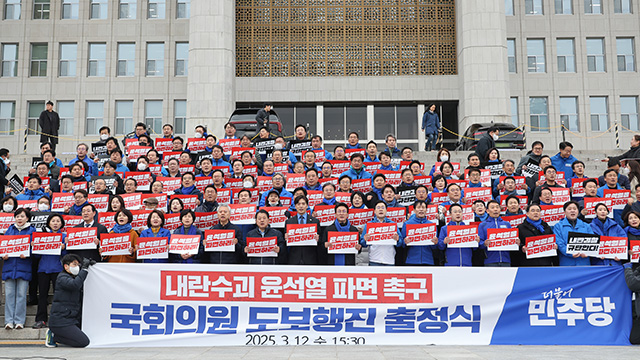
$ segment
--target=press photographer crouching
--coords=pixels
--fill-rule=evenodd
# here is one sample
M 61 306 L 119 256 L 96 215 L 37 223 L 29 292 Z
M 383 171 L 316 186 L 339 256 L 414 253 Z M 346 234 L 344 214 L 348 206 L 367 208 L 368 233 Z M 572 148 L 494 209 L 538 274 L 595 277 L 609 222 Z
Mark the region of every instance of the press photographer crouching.
M 56 347 L 58 343 L 74 347 L 85 347 L 89 345 L 90 341 L 88 337 L 80 330 L 82 291 L 84 282 L 88 274 L 87 268 L 96 262 L 93 260 L 85 258 L 84 260 L 79 256 L 75 254 L 68 254 L 63 257 L 62 262 L 64 269 L 57 277 L 51 312 L 45 345 L 48 347 Z

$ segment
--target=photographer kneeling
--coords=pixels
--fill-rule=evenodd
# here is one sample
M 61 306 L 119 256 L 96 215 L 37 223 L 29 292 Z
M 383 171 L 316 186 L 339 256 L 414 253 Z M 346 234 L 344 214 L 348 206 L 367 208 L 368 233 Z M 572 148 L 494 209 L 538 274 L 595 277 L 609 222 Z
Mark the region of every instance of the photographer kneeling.
M 88 274 L 87 268 L 96 262 L 86 258 L 84 260 L 79 256 L 75 254 L 68 254 L 63 257 L 62 262 L 64 269 L 57 277 L 51 312 L 45 345 L 48 347 L 56 347 L 58 342 L 59 343 L 74 347 L 85 347 L 89 345 L 89 338 L 80 330 L 81 314 L 81 308 L 82 290 L 84 282 Z

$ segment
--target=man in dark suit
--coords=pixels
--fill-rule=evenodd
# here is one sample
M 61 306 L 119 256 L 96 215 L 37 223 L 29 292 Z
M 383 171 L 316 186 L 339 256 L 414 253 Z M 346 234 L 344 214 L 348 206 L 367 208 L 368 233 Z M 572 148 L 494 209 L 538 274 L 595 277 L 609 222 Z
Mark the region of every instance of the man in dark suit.
M 314 246 L 288 246 L 288 257 L 290 265 L 319 265 L 318 258 L 320 250 L 317 244 Z M 304 196 L 299 196 L 294 199 L 294 203 L 296 210 L 296 215 L 293 216 L 286 220 L 285 225 L 287 227 L 294 224 L 316 224 L 318 231 L 320 230 L 320 223 L 318 219 L 308 214 L 308 199 Z M 319 235 L 316 233 L 316 241 L 319 241 Z M 285 232 L 285 241 L 288 237 Z
M 49 101 L 46 104 L 46 109 L 40 113 L 38 122 L 42 132 L 40 138 L 41 144 L 49 142 L 51 143 L 51 147 L 55 152 L 56 145 L 58 142 L 58 133 L 60 125 L 60 119 L 58 113 L 53 110 L 53 102 Z
M 101 260 L 101 256 L 99 250 L 99 240 L 100 234 L 104 234 L 108 233 L 107 228 L 103 225 L 98 223 L 96 219 L 97 213 L 95 206 L 92 204 L 88 203 L 83 206 L 81 210 L 81 214 L 83 221 L 79 224 L 74 227 L 77 228 L 90 228 L 94 227 L 97 228 L 97 236 L 95 240 L 96 249 L 77 250 L 68 250 L 67 252 L 72 254 L 76 254 L 84 258 L 88 258 L 100 262 Z
M 9 185 L 9 180 L 8 175 L 10 171 L 8 164 L 10 163 L 9 158 L 9 150 L 3 147 L 0 151 L 0 196 L 4 197 L 5 193 L 5 186 Z
M 487 152 L 492 148 L 496 146 L 494 142 L 498 140 L 499 130 L 496 126 L 491 126 L 487 131 L 479 140 L 475 151 L 478 155 L 481 161 L 485 161 Z

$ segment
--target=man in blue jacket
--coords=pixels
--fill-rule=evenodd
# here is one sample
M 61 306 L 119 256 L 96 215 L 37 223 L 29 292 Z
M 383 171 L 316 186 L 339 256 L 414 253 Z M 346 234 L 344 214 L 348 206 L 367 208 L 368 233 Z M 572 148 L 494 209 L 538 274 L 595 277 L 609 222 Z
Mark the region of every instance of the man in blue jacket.
M 565 172 L 565 180 L 571 179 L 574 175 L 572 164 L 577 160 L 572 154 L 573 145 L 569 142 L 562 141 L 559 145 L 560 150 L 555 156 L 551 157 L 552 165 L 556 168 L 558 172 Z
M 427 111 L 424 114 L 422 120 L 422 130 L 425 134 L 426 138 L 425 151 L 432 151 L 436 149 L 436 143 L 440 126 L 440 122 L 439 115 L 435 112 L 436 108 L 436 104 L 430 104 Z
M 556 237 L 556 242 L 559 253 L 559 266 L 589 266 L 592 264 L 586 254 L 567 254 L 567 245 L 569 232 L 575 232 L 593 234 L 593 231 L 590 225 L 578 219 L 579 209 L 578 203 L 574 201 L 569 201 L 563 205 L 565 216 L 566 217 L 553 226 L 553 231 Z
M 280 173 L 277 173 L 272 176 L 272 187 L 269 191 L 263 192 L 259 202 L 259 207 L 264 207 L 267 200 L 268 193 L 273 190 L 277 191 L 279 195 L 281 200 L 285 197 L 289 197 L 290 199 L 294 196 L 285 188 L 286 182 L 284 175 Z
M 191 172 L 187 172 L 182 175 L 181 187 L 175 190 L 174 189 L 174 194 L 179 195 L 197 195 L 198 199 L 198 204 L 202 203 L 203 195 L 200 191 L 195 185 L 195 175 Z
M 350 159 L 351 165 L 350 169 L 342 173 L 339 177 L 346 175 L 353 180 L 360 179 L 371 179 L 372 175 L 366 171 L 363 166 L 364 156 L 359 153 L 352 154 Z
M 400 233 L 400 245 L 404 247 L 408 246 L 407 250 L 407 255 L 405 263 L 408 265 L 435 265 L 434 258 L 434 252 L 437 252 L 436 244 L 438 243 L 437 235 L 431 240 L 433 244 L 424 245 L 407 246 L 409 245 L 405 240 L 407 237 L 407 225 L 412 224 L 432 224 L 432 222 L 426 219 L 427 209 L 427 205 L 425 201 L 420 200 L 416 200 L 414 204 L 414 213 L 404 224 Z
M 510 255 L 508 251 L 490 251 L 486 248 L 491 244 L 487 244 L 487 229 L 507 229 L 512 227 L 509 222 L 503 220 L 500 216 L 500 212 L 501 208 L 499 203 L 494 200 L 490 200 L 487 204 L 487 212 L 488 216 L 485 221 L 481 222 L 478 227 L 479 247 L 485 249 L 488 257 L 485 260 L 485 266 L 496 267 L 511 267 Z

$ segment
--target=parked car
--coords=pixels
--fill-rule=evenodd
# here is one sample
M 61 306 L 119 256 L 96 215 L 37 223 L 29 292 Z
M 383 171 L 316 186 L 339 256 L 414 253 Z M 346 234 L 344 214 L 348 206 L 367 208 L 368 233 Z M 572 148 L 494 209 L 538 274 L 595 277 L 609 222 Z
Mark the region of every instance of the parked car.
M 525 149 L 524 136 L 522 130 L 511 124 L 507 123 L 476 123 L 469 126 L 457 143 L 456 150 L 475 150 L 476 147 L 480 138 L 485 135 L 488 129 L 493 126 L 498 127 L 500 139 L 495 142 L 498 149 Z
M 234 110 L 228 121 L 236 126 L 236 136 L 239 138 L 246 134 L 252 139 L 258 132 L 259 128 L 255 119 L 257 112 L 261 109 L 257 108 L 243 108 Z M 270 110 L 270 115 L 269 117 L 271 134 L 277 136 L 284 136 L 283 126 L 277 114 L 274 110 Z

